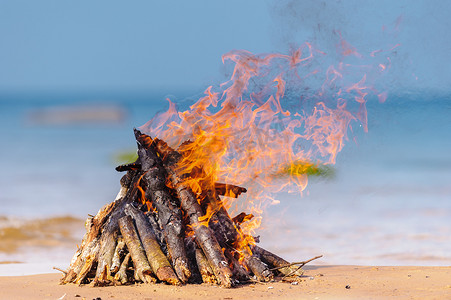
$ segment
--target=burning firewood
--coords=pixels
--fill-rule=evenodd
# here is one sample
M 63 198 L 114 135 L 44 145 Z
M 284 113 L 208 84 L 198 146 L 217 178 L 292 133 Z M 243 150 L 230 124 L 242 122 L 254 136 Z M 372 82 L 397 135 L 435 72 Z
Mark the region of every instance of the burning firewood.
M 195 173 L 184 172 L 179 166 L 184 154 L 169 147 L 164 141 L 152 138 L 135 129 L 135 136 L 138 146 L 138 158 L 136 162 L 118 167 L 117 171 L 128 171 L 121 180 L 121 189 L 115 201 L 105 206 L 93 217 L 88 218 L 86 225 L 87 232 L 60 283 L 92 284 L 96 286 L 125 284 L 136 282 L 153 283 L 159 281 L 174 285 L 205 282 L 230 287 L 240 282 L 246 282 L 250 280 L 269 281 L 278 275 L 302 275 L 302 270 L 297 270 L 285 260 L 270 252 L 255 245 L 255 239 L 242 233 L 240 225 L 253 218 L 252 214 L 242 213 L 231 219 L 219 196 L 236 197 L 247 191 L 244 187 L 223 183 L 216 183 L 194 192 L 188 183 L 202 173 L 202 166 L 198 166 Z

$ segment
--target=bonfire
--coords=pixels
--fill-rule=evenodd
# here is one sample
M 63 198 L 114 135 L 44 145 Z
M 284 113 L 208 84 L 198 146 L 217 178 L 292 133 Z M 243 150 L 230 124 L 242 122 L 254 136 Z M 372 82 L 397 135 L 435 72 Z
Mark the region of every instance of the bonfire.
M 69 270 L 62 279 L 62 283 L 92 283 L 96 285 L 124 284 L 132 282 L 152 283 L 158 281 L 176 285 L 183 283 L 214 283 L 228 288 L 240 282 L 248 282 L 253 279 L 264 282 L 272 280 L 274 275 L 291 276 L 301 276 L 302 272 L 301 266 L 297 266 L 256 245 L 255 238 L 244 234 L 240 229 L 240 225 L 254 216 L 242 213 L 231 219 L 219 196 L 237 197 L 247 190 L 242 187 L 221 183 L 215 183 L 212 188 L 197 195 L 190 187 L 188 181 L 198 179 L 203 175 L 201 166 L 193 173 L 187 174 L 177 165 L 182 159 L 183 154 L 171 148 L 163 141 L 146 135 L 135 129 L 139 157 L 136 162 L 116 167 L 117 171 L 127 171 L 121 180 L 121 189 L 115 201 L 102 208 L 97 215 L 86 221 L 87 232 L 71 263 Z
M 116 199 L 86 221 L 87 232 L 62 279 L 61 283 L 91 284 L 99 286 L 141 282 L 145 283 L 162 282 L 176 285 L 190 283 L 211 283 L 226 287 L 248 282 L 266 282 L 279 278 L 286 280 L 303 274 L 302 265 L 320 256 L 302 262 L 292 263 L 258 246 L 259 238 L 255 233 L 261 223 L 261 213 L 265 205 L 279 203 L 271 194 L 288 189 L 299 191 L 305 190 L 309 176 L 329 173 L 338 153 L 343 147 L 351 123 L 358 120 L 366 131 L 365 98 L 371 88 L 366 85 L 366 73 L 358 82 L 350 84 L 344 83 L 342 74 L 348 66 L 341 63 L 323 73 L 312 69 L 313 50 L 309 43 L 289 55 L 273 54 L 259 56 L 243 51 L 233 51 L 222 58 L 235 64 L 231 79 L 220 86 L 219 92 L 210 87 L 205 91 L 205 95 L 184 112 L 178 112 L 174 103 L 170 102 L 169 111 L 158 115 L 134 133 L 138 148 L 136 161 L 116 168 L 119 172 L 127 172 L 120 181 L 121 189 Z M 291 101 L 285 101 L 286 106 L 302 107 L 300 111 L 292 112 L 283 108 L 282 101 L 286 91 L 299 91 L 298 87 L 318 74 L 324 75 L 320 90 L 314 92 L 303 90 L 304 95 L 298 98 L 290 96 Z M 251 211 L 238 211 L 230 216 L 231 203 L 244 195 L 248 197 L 243 201 Z

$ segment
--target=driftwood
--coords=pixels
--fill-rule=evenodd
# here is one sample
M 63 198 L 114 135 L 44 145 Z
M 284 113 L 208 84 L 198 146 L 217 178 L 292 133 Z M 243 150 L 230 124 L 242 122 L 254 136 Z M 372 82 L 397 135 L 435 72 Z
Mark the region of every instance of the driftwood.
M 173 265 L 178 276 L 182 282 L 187 282 L 191 275 L 183 241 L 183 232 L 181 216 L 181 212 L 171 194 L 166 186 L 166 173 L 160 159 L 147 139 L 148 136 L 142 135 L 139 131 L 135 130 L 135 136 L 138 143 L 138 152 L 140 164 L 146 171 L 143 177 L 146 189 L 145 195 L 147 199 L 150 199 L 158 212 L 159 219 L 168 247 L 168 251 L 172 261 Z
M 219 244 L 210 228 L 206 226 L 200 221 L 204 215 L 195 195 L 185 182 L 183 177 L 177 172 L 177 162 L 181 159 L 181 155 L 168 146 L 164 141 L 155 139 L 155 143 L 156 149 L 161 157 L 163 157 L 163 163 L 168 173 L 171 182 L 174 187 L 181 202 L 181 206 L 188 216 L 192 227 L 196 235 L 197 242 L 202 249 L 216 276 L 220 284 L 225 287 L 232 287 L 232 272 L 229 267 Z M 150 145 L 149 149 L 153 148 L 153 145 Z
M 147 283 L 156 282 L 156 279 L 152 275 L 151 267 L 146 257 L 145 251 L 142 247 L 138 234 L 133 223 L 133 219 L 128 215 L 127 215 L 119 219 L 119 224 L 120 230 L 124 239 L 132 259 L 134 266 L 135 273 L 134 274 L 135 280 L 140 281 Z
M 128 171 L 121 179 L 121 188 L 115 200 L 101 209 L 96 215 L 88 218 L 85 225 L 87 231 L 68 268 L 60 283 L 90 284 L 97 286 L 127 284 L 137 282 L 149 283 L 162 282 L 174 285 L 185 283 L 199 283 L 218 284 L 224 287 L 231 287 L 237 283 L 255 280 L 265 282 L 272 280 L 278 274 L 285 276 L 299 276 L 303 273 L 299 267 L 256 245 L 257 240 L 244 234 L 240 228 L 241 224 L 251 219 L 254 215 L 242 213 L 232 219 L 225 208 L 220 196 L 237 197 L 248 190 L 240 186 L 222 183 L 216 183 L 210 187 L 205 187 L 195 193 L 190 188 L 189 181 L 203 175 L 202 166 L 198 166 L 190 173 L 185 172 L 179 164 L 184 155 L 168 146 L 164 141 L 152 138 L 135 129 L 135 136 L 138 146 L 138 158 L 136 162 L 117 167 L 117 171 Z
M 175 285 L 181 284 L 180 283 L 171 266 L 166 256 L 162 251 L 154 233 L 152 232 L 150 223 L 144 214 L 136 208 L 129 204 L 125 208 L 126 214 L 131 216 L 134 220 L 144 249 L 153 272 L 159 280 Z
M 296 266 L 290 265 L 290 263 L 282 258 L 256 245 L 253 248 L 253 252 L 260 257 L 266 262 L 271 265 L 284 275 L 293 275 L 302 276 L 304 271 L 300 268 Z

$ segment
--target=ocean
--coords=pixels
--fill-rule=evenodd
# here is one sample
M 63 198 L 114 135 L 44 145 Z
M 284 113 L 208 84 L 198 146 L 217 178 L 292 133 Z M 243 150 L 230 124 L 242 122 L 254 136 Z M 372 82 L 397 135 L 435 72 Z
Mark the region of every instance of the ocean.
M 368 102 L 368 134 L 356 127 L 337 158 L 334 178 L 312 178 L 302 195 L 281 193 L 277 195 L 280 204 L 270 206 L 265 210 L 262 226 L 258 231 L 262 246 L 291 261 L 301 261 L 319 255 L 324 255 L 315 264 L 380 265 L 426 265 L 451 266 L 451 98 L 446 96 L 405 95 L 389 97 L 385 103 Z M 2 170 L 0 174 L 0 275 L 18 275 L 55 272 L 52 267 L 66 268 L 84 234 L 84 221 L 89 214 L 94 215 L 103 205 L 112 201 L 119 189 L 120 174 L 114 170 L 122 153 L 132 152 L 136 148 L 132 128 L 142 126 L 158 112 L 168 108 L 164 95 L 156 93 L 84 94 L 42 94 L 0 94 L 0 154 Z M 191 96 L 190 92 L 178 91 L 180 97 Z

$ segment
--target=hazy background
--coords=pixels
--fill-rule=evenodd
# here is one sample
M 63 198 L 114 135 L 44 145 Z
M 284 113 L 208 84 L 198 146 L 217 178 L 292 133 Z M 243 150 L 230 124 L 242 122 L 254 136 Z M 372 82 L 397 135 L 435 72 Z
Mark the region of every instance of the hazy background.
M 379 49 L 388 50 L 399 44 L 392 56 L 391 70 L 378 84 L 377 89 L 388 91 L 388 99 L 383 105 L 371 98 L 368 107 L 369 133 L 357 129 L 337 158 L 336 177 L 329 180 L 313 180 L 303 195 L 280 195 L 281 204 L 267 210 L 261 233 L 263 246 L 291 260 L 303 260 L 319 254 L 326 255 L 317 263 L 396 265 L 451 265 L 451 259 L 451 121 L 450 91 L 451 83 L 451 25 L 449 1 L 101 1 L 0 1 L 0 156 L 2 169 L 0 182 L 0 275 L 50 272 L 53 265 L 66 267 L 83 233 L 83 219 L 114 199 L 121 175 L 114 171 L 120 153 L 134 150 L 135 144 L 131 128 L 142 125 L 167 106 L 166 97 L 189 105 L 207 86 L 223 82 L 231 71 L 222 65 L 221 56 L 234 49 L 244 49 L 254 53 L 287 52 L 307 41 L 327 54 L 330 62 L 337 62 L 336 45 L 342 37 L 364 55 Z
M 334 32 L 340 31 L 344 39 L 361 51 L 376 50 L 390 43 L 403 45 L 399 49 L 399 61 L 396 67 L 396 83 L 393 87 L 448 90 L 451 80 L 451 70 L 447 63 L 450 59 L 451 41 L 448 37 L 451 27 L 449 15 L 451 3 L 447 1 L 235 1 L 137 1 L 128 4 L 121 1 L 68 2 L 63 1 L 4 1 L 0 2 L 0 91 L 22 92 L 27 91 L 111 91 L 164 90 L 170 93 L 179 88 L 200 89 L 218 79 L 221 74 L 221 56 L 232 49 L 244 49 L 256 53 L 279 51 L 287 52 L 288 47 L 309 41 L 329 54 L 338 40 Z

